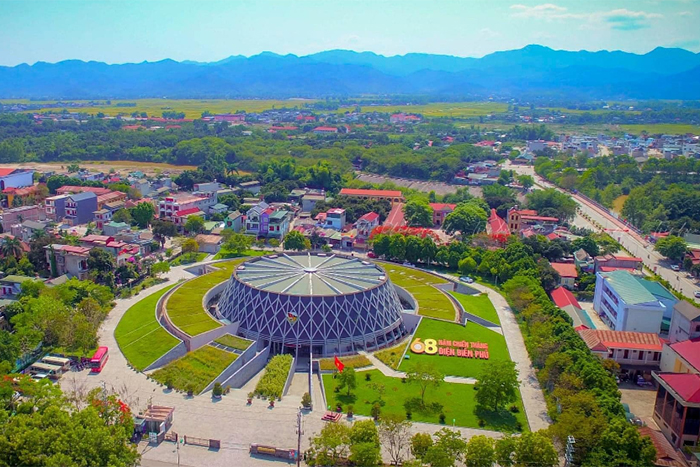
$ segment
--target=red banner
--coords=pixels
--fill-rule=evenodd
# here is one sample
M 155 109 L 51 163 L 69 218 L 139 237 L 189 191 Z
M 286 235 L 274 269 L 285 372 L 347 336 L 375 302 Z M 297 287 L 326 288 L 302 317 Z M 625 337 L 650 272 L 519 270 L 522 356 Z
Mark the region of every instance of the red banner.
M 334 363 L 338 370 L 341 374 L 345 366 L 336 355 L 334 358 Z

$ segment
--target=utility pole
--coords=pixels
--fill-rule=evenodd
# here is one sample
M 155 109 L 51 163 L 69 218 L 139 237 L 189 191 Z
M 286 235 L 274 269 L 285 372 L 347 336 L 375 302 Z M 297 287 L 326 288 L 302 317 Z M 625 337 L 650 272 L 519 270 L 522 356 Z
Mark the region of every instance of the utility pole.
M 297 451 L 297 467 L 300 467 L 301 463 L 301 438 L 303 434 L 303 424 L 301 408 L 299 408 L 297 415 L 297 423 L 296 432 L 298 436 Z
M 575 447 L 574 449 L 575 442 L 575 438 L 570 435 L 567 437 L 567 441 L 565 453 L 565 467 L 569 467 L 573 466 L 573 458 Z

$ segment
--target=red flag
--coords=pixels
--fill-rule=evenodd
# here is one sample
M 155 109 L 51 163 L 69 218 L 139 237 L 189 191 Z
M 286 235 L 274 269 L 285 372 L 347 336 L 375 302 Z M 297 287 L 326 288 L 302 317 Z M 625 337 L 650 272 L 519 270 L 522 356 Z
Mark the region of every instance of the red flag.
M 341 374 L 345 366 L 336 355 L 334 358 L 334 363 L 338 370 Z

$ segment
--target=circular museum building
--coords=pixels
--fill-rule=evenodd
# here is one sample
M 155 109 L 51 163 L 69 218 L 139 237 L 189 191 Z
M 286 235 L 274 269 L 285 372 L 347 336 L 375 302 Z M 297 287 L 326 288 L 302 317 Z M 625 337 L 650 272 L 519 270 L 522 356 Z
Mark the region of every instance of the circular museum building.
M 265 256 L 249 260 L 238 266 L 219 299 L 218 308 L 219 317 L 239 325 L 235 334 L 270 345 L 273 353 L 296 351 L 303 355 L 312 352 L 314 357 L 342 354 L 385 347 L 402 338 L 407 332 L 402 319 L 403 307 L 394 287 L 383 270 L 373 263 L 356 258 L 334 254 L 314 253 L 300 253 Z

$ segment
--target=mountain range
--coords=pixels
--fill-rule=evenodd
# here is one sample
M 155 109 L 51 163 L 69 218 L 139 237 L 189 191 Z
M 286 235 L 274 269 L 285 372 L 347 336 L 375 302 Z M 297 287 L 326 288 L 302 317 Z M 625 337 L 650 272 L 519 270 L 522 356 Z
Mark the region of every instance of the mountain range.
M 412 53 L 407 55 L 386 57 L 375 53 L 332 50 L 304 56 L 282 55 L 266 52 L 250 57 L 237 55 L 215 62 L 176 61 L 168 59 L 156 62 L 116 64 L 70 60 L 53 63 L 40 62 L 0 68 L 0 99 L 24 98 L 39 99 L 129 99 L 153 97 L 184 98 L 231 98 L 348 97 L 364 95 L 401 95 L 434 97 L 440 99 L 500 98 L 609 99 L 700 99 L 700 55 L 683 49 L 659 47 L 644 55 L 618 51 L 563 51 L 537 45 L 530 45 L 520 49 L 493 53 L 480 58 L 466 58 L 444 55 Z

